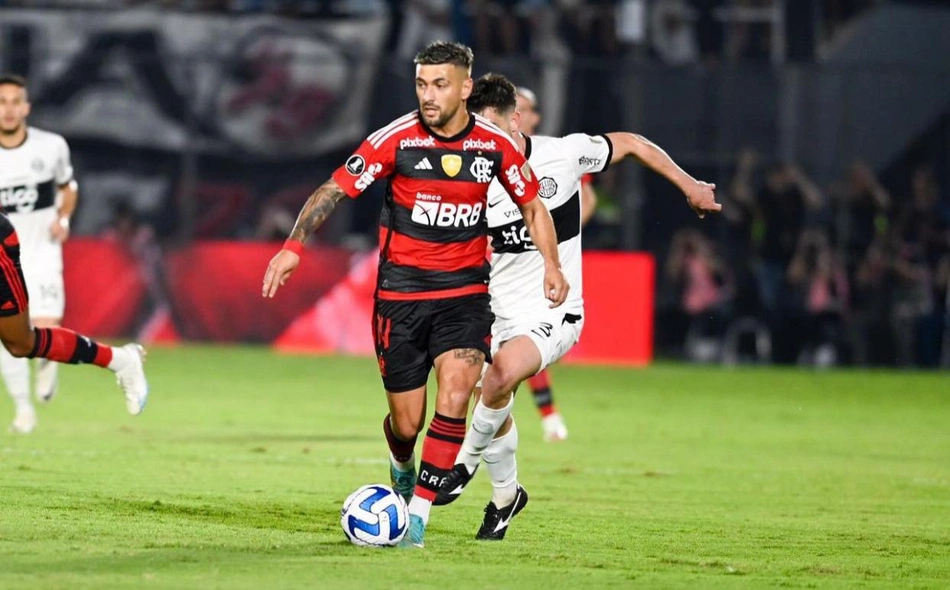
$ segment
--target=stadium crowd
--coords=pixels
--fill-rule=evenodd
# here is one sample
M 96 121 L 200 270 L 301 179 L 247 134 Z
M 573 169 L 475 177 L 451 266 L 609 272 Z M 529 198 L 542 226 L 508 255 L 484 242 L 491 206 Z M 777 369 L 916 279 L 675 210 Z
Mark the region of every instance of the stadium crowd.
M 662 271 L 658 320 L 672 349 L 682 344 L 682 354 L 696 360 L 734 360 L 741 356 L 822 366 L 841 364 L 937 367 L 947 354 L 945 331 L 950 281 L 950 203 L 940 191 L 932 168 L 924 163 L 914 168 L 904 187 L 886 188 L 863 162 L 854 162 L 838 181 L 820 188 L 795 166 L 781 164 L 762 166 L 754 150 L 741 153 L 732 180 L 719 186 L 725 203 L 719 231 L 702 234 L 692 229 L 680 230 L 674 237 Z

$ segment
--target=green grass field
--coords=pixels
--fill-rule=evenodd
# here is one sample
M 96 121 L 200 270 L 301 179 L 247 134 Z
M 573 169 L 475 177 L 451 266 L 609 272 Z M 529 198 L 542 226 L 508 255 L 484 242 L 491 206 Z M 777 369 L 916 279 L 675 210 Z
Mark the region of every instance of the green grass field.
M 572 434 L 566 443 L 545 444 L 528 395 L 518 400 L 516 412 L 521 432 L 520 472 L 532 500 L 501 544 L 473 540 L 491 489 L 483 473 L 458 503 L 433 511 L 425 550 L 363 549 L 347 544 L 339 527 L 339 504 L 358 485 L 387 481 L 386 448 L 379 426 L 386 407 L 373 359 L 281 357 L 259 348 L 186 348 L 153 351 L 148 362 L 153 395 L 143 416 L 130 418 L 109 373 L 85 367 L 63 369 L 60 396 L 41 411 L 38 432 L 26 437 L 0 436 L 0 589 L 83 588 L 396 588 L 812 588 L 837 587 L 950 588 L 950 377 L 938 374 L 701 368 L 673 365 L 637 370 L 555 367 L 555 389 Z M 0 415 L 5 424 L 13 416 L 8 402 Z

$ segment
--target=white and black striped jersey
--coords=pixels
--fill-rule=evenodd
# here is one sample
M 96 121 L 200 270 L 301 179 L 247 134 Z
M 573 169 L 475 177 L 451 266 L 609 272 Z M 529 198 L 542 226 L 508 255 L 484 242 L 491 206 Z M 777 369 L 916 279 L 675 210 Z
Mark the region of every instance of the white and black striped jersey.
M 541 136 L 525 137 L 526 145 L 525 155 L 539 182 L 539 196 L 552 215 L 558 238 L 559 256 L 563 272 L 570 285 L 569 296 L 561 308 L 565 311 L 581 310 L 583 306 L 581 247 L 581 177 L 588 173 L 602 172 L 608 167 L 612 156 L 613 147 L 608 137 L 573 134 L 559 138 Z M 536 315 L 550 305 L 543 292 L 544 262 L 531 239 L 518 208 L 505 194 L 501 186 L 495 182 L 489 192 L 487 219 L 492 240 L 490 287 L 493 311 L 498 318 L 505 320 Z

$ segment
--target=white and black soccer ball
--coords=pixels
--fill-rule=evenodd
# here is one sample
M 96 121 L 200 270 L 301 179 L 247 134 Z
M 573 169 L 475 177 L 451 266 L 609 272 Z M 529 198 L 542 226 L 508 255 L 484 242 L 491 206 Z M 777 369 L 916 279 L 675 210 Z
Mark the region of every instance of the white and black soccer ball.
M 354 545 L 379 547 L 397 545 L 407 532 L 408 526 L 408 508 L 404 500 L 391 487 L 379 484 L 369 484 L 361 487 L 352 493 L 344 502 L 341 513 L 341 525 L 346 536 Z

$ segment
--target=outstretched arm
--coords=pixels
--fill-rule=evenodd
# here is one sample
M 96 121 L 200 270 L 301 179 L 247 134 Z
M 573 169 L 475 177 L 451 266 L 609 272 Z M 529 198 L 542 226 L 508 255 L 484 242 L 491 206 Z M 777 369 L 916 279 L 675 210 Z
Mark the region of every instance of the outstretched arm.
M 680 168 L 664 150 L 641 135 L 623 132 L 615 132 L 606 134 L 613 146 L 612 164 L 628 156 L 633 156 L 646 166 L 663 176 L 683 192 L 690 206 L 701 219 L 707 213 L 721 211 L 721 204 L 716 202 L 714 193 L 715 185 L 697 180 Z
M 307 238 L 324 222 L 333 210 L 338 202 L 346 196 L 342 189 L 332 178 L 319 187 L 308 199 L 299 213 L 296 223 L 283 249 L 271 259 L 263 280 L 262 297 L 272 298 L 280 287 L 284 285 L 299 263 L 299 255 Z

